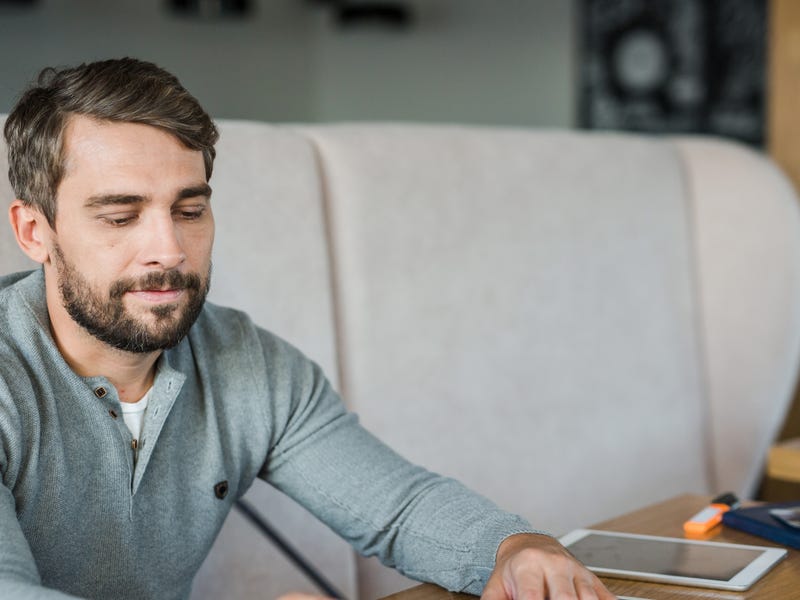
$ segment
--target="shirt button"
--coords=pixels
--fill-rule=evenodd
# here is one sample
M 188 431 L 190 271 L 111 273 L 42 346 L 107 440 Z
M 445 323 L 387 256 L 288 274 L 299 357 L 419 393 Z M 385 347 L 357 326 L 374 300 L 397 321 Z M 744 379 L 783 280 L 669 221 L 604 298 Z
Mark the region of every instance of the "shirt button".
M 218 499 L 224 499 L 227 495 L 229 489 L 229 485 L 227 479 L 218 483 L 214 486 L 214 490 L 215 494 Z
M 101 386 L 100 387 L 95 388 L 94 393 L 97 398 L 103 398 L 108 394 L 107 389 Z
M 112 409 L 108 411 L 108 413 L 113 419 L 117 419 L 118 417 L 118 413 L 114 410 Z

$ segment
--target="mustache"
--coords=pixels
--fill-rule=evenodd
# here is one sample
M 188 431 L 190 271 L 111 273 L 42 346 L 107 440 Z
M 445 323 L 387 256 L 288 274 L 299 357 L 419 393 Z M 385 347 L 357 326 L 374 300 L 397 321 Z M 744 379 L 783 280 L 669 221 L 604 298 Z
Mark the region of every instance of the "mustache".
M 109 294 L 112 299 L 119 299 L 127 292 L 135 290 L 162 289 L 184 289 L 192 291 L 200 291 L 203 286 L 203 279 L 196 273 L 183 273 L 176 271 L 170 271 L 166 272 L 151 272 L 139 279 L 129 278 L 118 280 L 111 285 Z

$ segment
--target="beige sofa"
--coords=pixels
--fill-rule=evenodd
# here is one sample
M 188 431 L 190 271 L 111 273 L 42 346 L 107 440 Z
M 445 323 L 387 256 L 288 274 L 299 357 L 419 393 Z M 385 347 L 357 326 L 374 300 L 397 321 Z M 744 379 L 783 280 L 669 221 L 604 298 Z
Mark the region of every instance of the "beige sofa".
M 748 148 L 718 140 L 442 126 L 384 125 L 272 126 L 246 122 L 223 122 L 213 183 L 217 229 L 212 300 L 246 309 L 259 323 L 292 341 L 322 365 L 366 425 L 415 462 L 458 478 L 556 535 L 682 492 L 754 494 L 771 443 L 791 397 L 800 358 L 800 220 L 793 191 L 770 161 Z M 314 589 L 239 514 L 233 513 L 195 584 L 194 599 L 269 598 L 289 589 Z M 248 498 L 350 597 L 373 598 L 412 584 L 373 562 L 356 558 L 345 544 L 290 501 L 259 483 Z M 28 267 L 5 226 L 0 234 L 0 272 Z M 12 193 L 3 179 L 0 194 L 6 204 Z

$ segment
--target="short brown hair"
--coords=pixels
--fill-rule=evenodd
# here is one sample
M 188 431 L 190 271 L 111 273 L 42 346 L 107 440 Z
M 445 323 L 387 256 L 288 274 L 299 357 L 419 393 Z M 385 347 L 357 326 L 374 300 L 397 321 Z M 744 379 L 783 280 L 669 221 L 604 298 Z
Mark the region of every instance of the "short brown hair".
M 41 71 L 35 84 L 24 93 L 9 115 L 4 128 L 4 134 L 8 147 L 9 179 L 17 197 L 27 205 L 35 207 L 45 215 L 51 227 L 55 227 L 57 189 L 64 175 L 63 136 L 71 115 L 84 115 L 102 120 L 148 124 L 162 129 L 175 136 L 189 149 L 202 151 L 207 181 L 211 176 L 218 132 L 213 122 L 194 97 L 185 90 L 176 77 L 152 63 L 129 58 L 96 61 L 65 69 L 47 68 Z

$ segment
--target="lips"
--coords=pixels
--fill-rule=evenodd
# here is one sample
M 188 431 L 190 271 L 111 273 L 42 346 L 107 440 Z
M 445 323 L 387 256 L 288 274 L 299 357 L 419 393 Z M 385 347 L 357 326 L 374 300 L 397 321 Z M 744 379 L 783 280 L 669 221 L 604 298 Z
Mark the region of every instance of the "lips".
M 126 295 L 140 298 L 152 302 L 164 302 L 173 301 L 185 292 L 192 293 L 200 292 L 204 282 L 197 273 L 183 273 L 176 271 L 169 272 L 152 272 L 138 279 L 121 279 L 112 284 L 109 294 L 112 299 L 120 299 Z
M 156 289 L 145 289 L 141 290 L 132 290 L 127 293 L 132 296 L 141 300 L 152 303 L 157 303 L 174 302 L 183 294 L 184 290 L 182 289 L 166 289 L 162 290 Z

